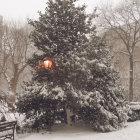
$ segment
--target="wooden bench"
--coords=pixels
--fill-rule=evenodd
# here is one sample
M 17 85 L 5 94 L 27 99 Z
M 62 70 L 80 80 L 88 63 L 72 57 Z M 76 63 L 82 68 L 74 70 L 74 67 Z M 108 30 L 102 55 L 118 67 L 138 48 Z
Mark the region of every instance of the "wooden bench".
M 8 122 L 6 121 L 4 122 L 0 122 L 0 139 L 7 140 L 14 140 L 15 127 L 17 122 L 15 121 Z

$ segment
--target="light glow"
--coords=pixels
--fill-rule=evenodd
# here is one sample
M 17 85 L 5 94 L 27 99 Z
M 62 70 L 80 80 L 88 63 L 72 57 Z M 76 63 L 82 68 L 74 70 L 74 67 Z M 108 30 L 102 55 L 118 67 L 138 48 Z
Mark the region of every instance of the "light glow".
M 46 69 L 47 68 L 52 68 L 52 61 L 47 59 L 47 61 L 46 59 L 43 63 Z

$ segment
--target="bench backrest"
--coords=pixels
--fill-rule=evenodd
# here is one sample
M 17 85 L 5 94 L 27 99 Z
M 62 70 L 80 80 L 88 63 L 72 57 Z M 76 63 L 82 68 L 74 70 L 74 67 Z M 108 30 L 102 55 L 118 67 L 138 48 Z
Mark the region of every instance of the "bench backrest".
M 17 122 L 16 121 L 13 121 L 9 122 L 0 122 L 0 132 L 8 130 L 15 129 L 15 126 Z

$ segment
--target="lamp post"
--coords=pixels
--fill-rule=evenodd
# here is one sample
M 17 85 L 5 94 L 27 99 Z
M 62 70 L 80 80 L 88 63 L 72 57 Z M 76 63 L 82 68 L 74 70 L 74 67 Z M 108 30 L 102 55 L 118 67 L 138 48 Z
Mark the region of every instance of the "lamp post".
M 50 69 L 52 68 L 52 65 L 53 63 L 51 59 L 44 59 L 46 60 L 42 60 L 44 61 L 42 62 L 38 65 L 35 67 L 32 68 L 35 69 L 36 69 L 43 66 L 44 67 Z

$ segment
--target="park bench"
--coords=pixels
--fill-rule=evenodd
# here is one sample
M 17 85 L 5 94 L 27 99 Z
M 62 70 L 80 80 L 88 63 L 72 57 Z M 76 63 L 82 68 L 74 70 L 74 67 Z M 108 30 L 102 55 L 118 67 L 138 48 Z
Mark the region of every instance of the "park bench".
M 14 140 L 15 127 L 17 122 L 15 121 L 9 121 L 11 122 L 3 121 L 5 122 L 0 122 L 0 140 L 2 139 L 5 140 Z

